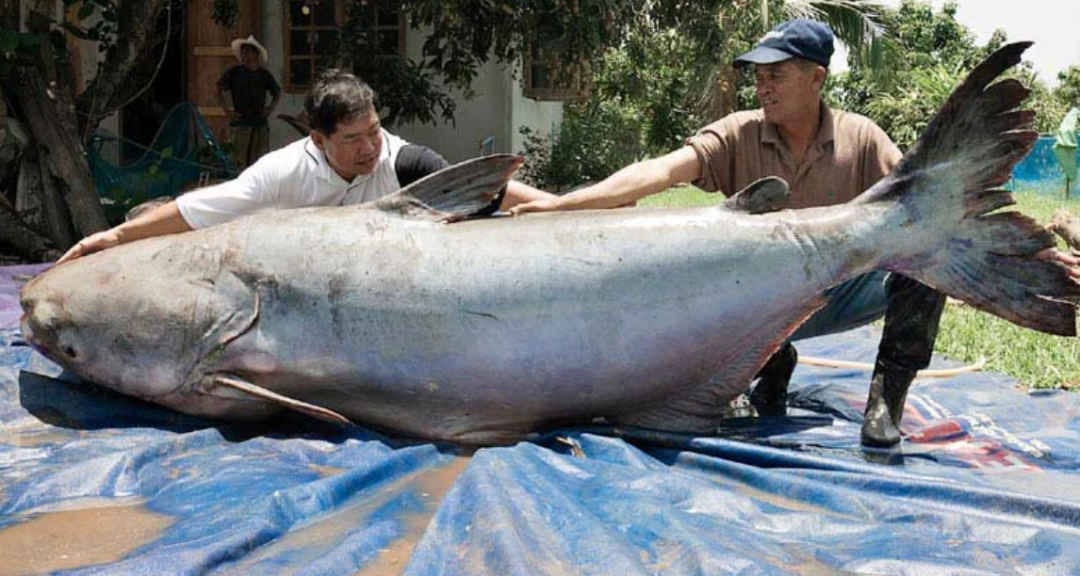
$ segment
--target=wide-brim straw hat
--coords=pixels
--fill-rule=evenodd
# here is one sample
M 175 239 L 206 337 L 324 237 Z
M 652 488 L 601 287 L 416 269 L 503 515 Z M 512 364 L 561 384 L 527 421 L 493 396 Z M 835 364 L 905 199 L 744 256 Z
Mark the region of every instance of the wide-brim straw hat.
M 258 42 L 253 35 L 251 35 L 245 39 L 240 38 L 236 39 L 231 42 L 231 49 L 238 60 L 242 60 L 241 55 L 242 46 L 246 45 L 250 45 L 257 49 L 260 55 L 260 65 L 265 65 L 268 59 L 268 50 Z

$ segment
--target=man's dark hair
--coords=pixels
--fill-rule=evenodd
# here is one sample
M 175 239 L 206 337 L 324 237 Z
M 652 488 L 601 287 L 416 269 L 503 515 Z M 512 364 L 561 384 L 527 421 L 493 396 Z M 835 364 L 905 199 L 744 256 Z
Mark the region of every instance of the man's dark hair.
M 368 85 L 352 74 L 338 69 L 330 69 L 321 74 L 306 97 L 305 106 L 311 129 L 319 131 L 328 136 L 334 133 L 339 123 L 350 120 L 359 114 L 368 113 L 375 110 L 375 93 Z

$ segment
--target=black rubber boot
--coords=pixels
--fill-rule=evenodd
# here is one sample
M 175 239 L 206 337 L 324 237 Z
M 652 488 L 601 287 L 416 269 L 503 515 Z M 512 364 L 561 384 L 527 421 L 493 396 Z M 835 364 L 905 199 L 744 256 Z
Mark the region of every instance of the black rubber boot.
M 918 371 L 907 370 L 887 366 L 879 360 L 876 364 L 870 387 L 861 434 L 861 443 L 866 446 L 884 448 L 895 446 L 902 439 L 899 427 L 909 388 Z
M 797 364 L 798 356 L 796 348 L 788 341 L 778 350 L 773 355 L 757 374 L 758 382 L 750 395 L 750 403 L 760 416 L 782 416 L 786 415 L 788 393 L 787 392 L 791 377 Z
M 901 436 L 899 428 L 909 388 L 917 372 L 929 365 L 946 299 L 944 295 L 914 280 L 894 274 L 889 281 L 889 298 L 883 334 L 868 397 L 861 436 L 862 444 L 874 447 L 890 447 L 899 443 Z

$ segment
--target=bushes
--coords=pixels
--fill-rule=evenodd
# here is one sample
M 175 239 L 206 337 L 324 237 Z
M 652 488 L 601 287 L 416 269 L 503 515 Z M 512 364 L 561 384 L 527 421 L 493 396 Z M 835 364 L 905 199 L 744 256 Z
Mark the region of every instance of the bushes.
M 560 131 L 551 138 L 540 137 L 525 127 L 520 130 L 525 137 L 525 155 L 527 160 L 522 172 L 523 179 L 537 187 L 555 192 L 569 190 L 587 183 L 600 180 L 641 157 L 643 148 L 640 122 L 632 108 L 610 103 L 595 103 L 580 107 L 567 107 Z
M 684 56 L 695 49 L 695 43 L 672 30 L 655 30 L 651 33 L 634 34 L 620 47 L 607 50 L 595 65 L 591 97 L 587 102 L 566 104 L 561 129 L 551 138 L 543 138 L 524 128 L 526 165 L 522 173 L 525 180 L 540 188 L 553 191 L 563 191 L 604 178 L 621 168 L 640 159 L 664 154 L 682 145 L 683 140 L 706 122 L 702 116 L 694 111 L 695 87 L 702 85 Z

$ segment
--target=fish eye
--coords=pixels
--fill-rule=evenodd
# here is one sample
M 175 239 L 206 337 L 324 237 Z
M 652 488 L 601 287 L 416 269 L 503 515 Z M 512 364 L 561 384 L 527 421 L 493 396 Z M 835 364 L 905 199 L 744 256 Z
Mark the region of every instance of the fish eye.
M 77 352 L 73 347 L 69 346 L 63 346 L 62 351 L 65 355 L 71 359 L 75 359 L 77 356 Z

